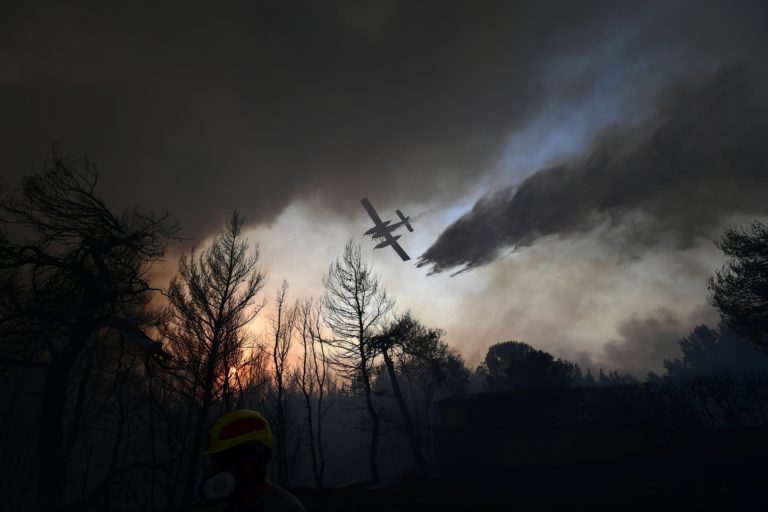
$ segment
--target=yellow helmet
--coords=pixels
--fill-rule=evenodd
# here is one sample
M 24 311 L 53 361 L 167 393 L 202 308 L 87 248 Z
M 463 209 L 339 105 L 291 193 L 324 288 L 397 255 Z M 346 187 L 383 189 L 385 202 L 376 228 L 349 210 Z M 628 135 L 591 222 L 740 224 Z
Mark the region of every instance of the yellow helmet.
M 207 456 L 224 451 L 247 442 L 259 442 L 270 449 L 274 449 L 274 441 L 268 421 L 258 412 L 251 410 L 239 410 L 227 414 L 218 419 L 210 429 L 208 433 L 208 444 L 203 455 Z

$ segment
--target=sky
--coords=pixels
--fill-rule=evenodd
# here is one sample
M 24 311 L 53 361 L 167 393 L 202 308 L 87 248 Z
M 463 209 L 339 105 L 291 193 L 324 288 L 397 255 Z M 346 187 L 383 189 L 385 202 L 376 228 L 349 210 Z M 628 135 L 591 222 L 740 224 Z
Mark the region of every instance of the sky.
M 718 315 L 707 303 L 706 278 L 726 261 L 713 243 L 727 226 L 768 218 L 768 170 L 767 3 L 760 1 L 440 1 L 346 1 L 160 2 L 6 2 L 0 5 L 0 174 L 7 185 L 39 167 L 54 142 L 62 153 L 91 158 L 101 170 L 100 191 L 113 208 L 168 211 L 180 221 L 188 244 L 172 247 L 166 264 L 155 270 L 158 283 L 168 278 L 180 251 L 203 246 L 236 207 L 247 219 L 249 239 L 259 244 L 269 300 L 285 278 L 293 298 L 322 295 L 322 276 L 350 238 L 357 243 L 402 312 L 409 308 L 424 324 L 446 330 L 446 339 L 475 366 L 494 342 L 516 339 L 592 368 L 616 369 L 642 376 L 678 354 L 676 341 L 700 323 L 717 324 Z M 361 236 L 372 224 L 359 202 L 368 196 L 383 219 L 395 219 L 395 208 L 411 216 L 415 230 L 399 240 L 413 260 L 405 262 Z

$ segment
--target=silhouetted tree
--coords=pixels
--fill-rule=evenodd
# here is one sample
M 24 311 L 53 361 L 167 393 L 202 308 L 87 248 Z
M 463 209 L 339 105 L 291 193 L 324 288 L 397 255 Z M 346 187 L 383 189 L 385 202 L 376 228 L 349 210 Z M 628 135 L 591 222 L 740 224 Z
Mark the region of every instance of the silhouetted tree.
M 502 390 L 513 391 L 529 389 L 546 389 L 567 387 L 572 384 L 576 375 L 576 366 L 572 363 L 555 358 L 549 353 L 535 349 L 526 343 L 515 341 L 508 341 L 494 345 L 489 348 L 484 361 L 479 366 L 478 371 L 486 388 L 493 390 Z
M 363 390 L 367 409 L 371 422 L 371 440 L 369 452 L 369 462 L 373 481 L 378 481 L 380 477 L 377 459 L 377 452 L 380 424 L 380 419 L 373 402 L 370 373 L 373 367 L 375 356 L 371 341 L 372 337 L 394 305 L 379 282 L 378 278 L 363 260 L 359 246 L 350 241 L 346 245 L 342 258 L 331 264 L 328 273 L 323 279 L 326 292 L 323 298 L 324 318 L 334 337 L 326 342 L 333 349 L 332 360 L 334 364 L 345 377 L 351 381 L 359 380 Z
M 702 377 L 719 373 L 743 373 L 768 371 L 768 356 L 759 350 L 747 339 L 740 336 L 725 324 L 721 323 L 717 329 L 712 329 L 705 325 L 698 326 L 686 337 L 678 341 L 682 352 L 682 357 L 663 361 L 669 378 L 680 379 Z
M 423 417 L 424 429 L 429 432 L 431 421 L 431 412 L 436 394 L 440 392 L 446 395 L 465 392 L 470 384 L 471 372 L 466 366 L 462 357 L 443 340 L 443 331 L 435 330 L 438 336 L 416 338 L 426 342 L 414 348 L 412 344 L 398 354 L 399 372 L 405 379 L 409 386 L 412 395 L 420 394 L 423 398 Z
M 287 302 L 288 283 L 284 280 L 276 295 L 275 311 L 271 320 L 272 360 L 274 367 L 275 417 L 273 428 L 277 443 L 277 482 L 286 485 L 289 471 L 287 465 L 288 460 L 287 445 L 288 429 L 286 395 L 287 374 L 291 371 L 287 361 L 288 354 L 292 345 L 298 312 L 298 305 L 291 306 Z
M 146 308 L 151 290 L 146 273 L 148 265 L 163 256 L 167 241 L 178 229 L 164 217 L 136 211 L 115 215 L 97 194 L 98 172 L 90 160 L 60 157 L 54 149 L 50 152 L 39 173 L 24 178 L 19 189 L 4 198 L 0 204 L 0 219 L 6 232 L 0 238 L 0 268 L 2 296 L 0 315 L 0 365 L 33 368 L 42 372 L 37 440 L 39 506 L 41 510 L 58 510 L 62 502 L 69 456 L 79 427 L 88 385 L 87 364 L 82 362 L 102 338 L 96 334 L 104 328 L 131 329 L 150 320 Z M 70 423 L 65 420 L 70 403 L 73 413 Z M 78 392 L 72 396 L 72 383 L 79 382 Z
M 406 351 L 410 348 L 415 355 L 421 352 L 427 353 L 425 346 L 431 342 L 428 338 L 434 340 L 440 337 L 440 333 L 436 331 L 429 331 L 412 317 L 409 312 L 398 317 L 382 329 L 380 333 L 372 338 L 373 349 L 378 353 L 382 354 L 395 398 L 403 418 L 412 453 L 417 464 L 422 467 L 426 465 L 426 460 L 423 454 L 418 436 L 398 381 L 398 377 L 393 360 L 397 351 Z
M 741 229 L 734 227 L 727 229 L 721 239 L 714 243 L 731 259 L 708 280 L 708 287 L 711 292 L 710 302 L 721 313 L 723 320 L 739 334 L 749 338 L 763 350 L 768 350 L 768 227 L 756 220 L 749 228 Z
M 265 304 L 256 300 L 266 275 L 257 267 L 259 253 L 257 247 L 249 251 L 248 241 L 242 239 L 243 220 L 235 211 L 226 224 L 223 233 L 215 238 L 210 246 L 199 254 L 193 252 L 182 256 L 179 261 L 178 273 L 173 279 L 167 292 L 169 303 L 167 321 L 164 331 L 174 355 L 182 366 L 182 370 L 190 383 L 193 411 L 190 451 L 184 483 L 183 500 L 187 503 L 193 499 L 202 444 L 212 402 L 230 379 L 230 365 L 241 358 L 247 336 L 245 329 Z
M 323 439 L 323 420 L 330 407 L 325 402 L 331 384 L 327 360 L 321 336 L 320 312 L 312 298 L 300 303 L 298 310 L 297 328 L 302 349 L 302 355 L 296 374 L 297 385 L 303 396 L 306 409 L 307 430 L 312 467 L 312 472 L 316 487 L 322 487 L 326 463 Z
M 257 345 L 249 350 L 244 351 L 243 357 L 232 367 L 231 378 L 237 402 L 232 409 L 260 409 L 266 401 L 271 382 L 272 376 L 268 370 L 268 354 L 261 346 Z
M 606 372 L 600 367 L 597 380 L 597 384 L 604 387 L 611 386 L 621 386 L 638 383 L 637 379 L 628 374 L 622 374 L 617 371 L 613 370 Z M 577 379 L 576 381 L 576 385 L 586 385 Z M 590 382 L 587 378 L 586 383 Z
M 374 339 L 374 348 L 383 355 L 384 362 L 379 373 L 388 376 L 387 387 L 396 401 L 415 461 L 421 466 L 426 465 L 425 447 L 429 446 L 423 437 L 429 436 L 434 395 L 440 387 L 445 387 L 448 393 L 458 393 L 467 388 L 469 381 L 469 372 L 463 363 L 463 359 L 447 345 L 443 338 L 444 331 L 428 328 L 415 319 L 409 311 L 392 320 Z M 410 407 L 405 397 L 407 392 L 410 396 Z M 421 422 L 421 436 L 418 430 Z

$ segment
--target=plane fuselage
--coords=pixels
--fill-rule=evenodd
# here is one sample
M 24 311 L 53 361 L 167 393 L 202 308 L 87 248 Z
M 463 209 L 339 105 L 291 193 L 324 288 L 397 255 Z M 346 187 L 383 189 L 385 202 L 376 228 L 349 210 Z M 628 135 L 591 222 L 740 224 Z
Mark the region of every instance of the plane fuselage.
M 370 235 L 374 238 L 379 238 L 384 237 L 387 233 L 391 234 L 396 230 L 404 225 L 404 222 L 398 222 L 391 225 L 391 221 L 385 221 L 379 226 L 375 226 L 367 231 L 366 230 L 365 235 Z

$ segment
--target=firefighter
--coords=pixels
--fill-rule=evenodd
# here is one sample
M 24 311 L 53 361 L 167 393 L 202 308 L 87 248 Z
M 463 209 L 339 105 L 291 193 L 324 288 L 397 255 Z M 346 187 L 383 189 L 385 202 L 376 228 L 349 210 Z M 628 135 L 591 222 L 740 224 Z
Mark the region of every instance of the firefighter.
M 266 478 L 268 463 L 275 443 L 267 420 L 258 412 L 250 410 L 240 410 L 223 415 L 209 430 L 207 447 L 204 453 L 208 463 L 200 489 L 201 497 L 208 502 L 225 504 L 224 511 L 229 512 L 269 512 L 274 511 L 297 512 L 307 512 L 301 502 L 289 492 L 270 482 Z

